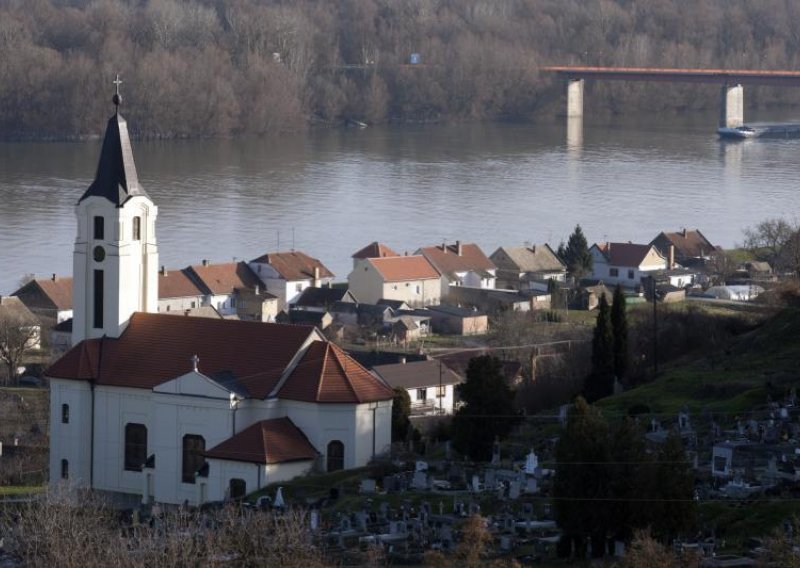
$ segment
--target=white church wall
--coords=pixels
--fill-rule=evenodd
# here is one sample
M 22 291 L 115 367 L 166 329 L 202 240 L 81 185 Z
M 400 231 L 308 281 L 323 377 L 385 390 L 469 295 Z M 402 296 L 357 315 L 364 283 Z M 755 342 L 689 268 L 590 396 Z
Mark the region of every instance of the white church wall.
M 323 464 L 328 445 L 331 441 L 338 440 L 344 444 L 344 468 L 359 467 L 357 462 L 355 449 L 356 445 L 356 405 L 348 404 L 319 404 L 296 401 L 282 400 L 282 405 L 285 410 L 285 415 L 289 416 L 296 426 L 303 431 L 311 443 L 323 457 Z
M 95 489 L 135 494 L 142 494 L 142 473 L 138 471 L 129 471 L 124 468 L 125 448 L 125 425 L 131 423 L 142 424 L 147 428 L 148 456 L 152 453 L 153 441 L 158 435 L 153 427 L 151 394 L 149 390 L 106 386 L 100 386 L 95 388 L 95 412 L 94 431 L 95 435 L 94 478 Z
M 62 460 L 67 460 L 68 468 L 68 483 L 83 487 L 88 486 L 90 479 L 90 450 L 91 416 L 91 390 L 88 381 L 63 380 L 52 378 L 50 382 L 50 481 L 51 487 L 63 482 L 61 477 Z M 68 405 L 68 423 L 62 423 L 62 412 L 64 404 Z
M 231 479 L 240 479 L 245 482 L 247 495 L 259 489 L 259 482 L 264 485 L 264 480 L 267 476 L 264 464 L 215 459 L 208 459 L 209 469 L 207 500 L 212 501 L 226 500 L 229 496 L 229 488 Z
M 355 436 L 355 468 L 365 465 L 376 456 L 380 455 L 387 451 L 391 443 L 391 401 L 383 401 L 377 403 L 361 404 L 356 407 Z M 373 436 L 373 425 L 374 427 L 374 439 Z
M 302 460 L 275 464 L 270 464 L 266 466 L 267 470 L 267 477 L 265 482 L 262 482 L 262 487 L 269 484 L 288 481 L 296 477 L 308 474 L 312 470 L 314 463 L 308 460 Z
M 197 502 L 199 490 L 196 483 L 183 483 L 182 478 L 182 459 L 183 437 L 188 434 L 203 436 L 205 443 L 205 450 L 210 449 L 232 436 L 233 415 L 228 398 L 219 399 L 196 396 L 179 396 L 154 392 L 154 431 L 158 432 L 158 436 L 154 438 L 154 451 L 156 458 L 155 497 L 157 501 L 169 503 Z

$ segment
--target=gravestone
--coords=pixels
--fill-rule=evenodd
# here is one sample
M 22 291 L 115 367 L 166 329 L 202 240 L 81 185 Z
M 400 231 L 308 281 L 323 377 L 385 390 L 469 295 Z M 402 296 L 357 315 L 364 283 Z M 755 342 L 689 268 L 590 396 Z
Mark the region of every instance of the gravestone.
M 487 469 L 484 474 L 484 487 L 487 489 L 493 489 L 496 487 L 497 479 L 495 470 L 491 469 Z
M 531 477 L 526 480 L 525 489 L 525 493 L 538 493 L 538 482 L 535 477 Z
M 312 509 L 310 512 L 310 527 L 312 531 L 316 531 L 319 529 L 320 513 L 319 509 Z
M 418 460 L 415 465 L 415 471 L 418 472 L 427 472 L 428 470 L 429 465 L 426 461 Z
M 524 502 L 522 508 L 523 515 L 527 518 L 529 518 L 533 516 L 533 510 L 534 512 L 533 504 L 529 502 Z
M 474 502 L 470 502 L 468 510 L 470 516 L 475 515 L 479 515 L 481 510 L 480 506 L 478 503 Z
M 427 474 L 421 471 L 415 471 L 413 477 L 411 484 L 412 488 L 420 490 L 427 489 L 428 485 L 428 478 Z
M 374 479 L 368 479 L 362 479 L 360 486 L 360 493 L 374 493 L 376 490 L 376 483 Z
M 513 500 L 515 500 L 519 498 L 521 491 L 520 483 L 517 481 L 513 481 L 509 483 L 509 488 L 508 497 Z
M 481 488 L 480 487 L 480 481 L 478 475 L 474 474 L 472 477 L 472 481 L 471 486 L 473 492 L 479 492 Z

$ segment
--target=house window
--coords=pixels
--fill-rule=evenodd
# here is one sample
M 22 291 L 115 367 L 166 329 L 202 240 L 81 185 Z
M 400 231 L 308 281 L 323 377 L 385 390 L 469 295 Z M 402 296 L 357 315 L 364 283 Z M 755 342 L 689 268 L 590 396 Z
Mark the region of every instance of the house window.
M 143 424 L 129 423 L 125 427 L 125 458 L 124 469 L 130 471 L 141 471 L 147 457 L 147 428 Z
M 104 240 L 104 218 L 101 216 L 95 216 L 93 220 L 94 222 L 94 239 L 99 240 Z
M 194 301 L 192 301 L 190 305 L 190 306 L 193 310 L 196 306 L 196 302 Z
M 421 288 L 418 284 L 416 287 L 416 294 L 419 295 L 421 291 Z
M 297 292 L 302 292 L 302 283 L 297 283 L 295 286 L 296 293 Z
M 243 499 L 246 495 L 246 481 L 238 478 L 230 479 L 229 486 L 229 496 L 231 500 L 239 500 Z
M 93 318 L 93 327 L 96 329 L 102 329 L 104 317 L 103 311 L 104 305 L 104 292 L 103 288 L 104 282 L 104 270 L 94 270 L 94 292 L 93 305 L 94 309 Z
M 133 229 L 132 236 L 135 241 L 141 240 L 141 217 L 135 216 L 133 219 L 133 223 L 132 227 Z
M 230 306 L 231 308 L 235 308 L 236 306 L 236 300 L 235 298 L 231 298 L 230 302 Z
M 336 471 L 344 469 L 344 445 L 341 441 L 335 440 L 329 443 L 327 447 L 327 471 L 330 472 Z
M 436 396 L 438 398 L 442 398 L 446 396 L 446 386 L 444 385 L 442 386 L 437 386 L 436 389 L 437 389 Z
M 628 279 L 633 280 L 634 278 L 634 270 L 630 269 L 628 271 Z
M 423 401 L 427 400 L 427 389 L 425 388 L 421 388 L 416 390 L 416 400 L 419 401 Z
M 169 312 L 171 308 L 170 304 L 169 306 L 168 304 L 166 307 L 166 312 Z
M 618 274 L 619 272 L 617 268 L 610 268 L 609 271 L 609 276 L 614 277 L 618 277 Z
M 397 285 L 393 285 L 393 290 L 397 290 L 398 289 Z
M 183 438 L 182 473 L 182 482 L 195 484 L 195 475 L 203 466 L 205 462 L 203 454 L 205 450 L 205 441 L 203 437 L 198 435 L 186 434 Z
M 64 425 L 69 423 L 69 405 L 67 404 L 62 404 L 61 411 L 61 421 Z
M 64 479 L 68 479 L 69 477 L 69 465 L 68 460 L 62 458 L 61 463 L 61 478 Z

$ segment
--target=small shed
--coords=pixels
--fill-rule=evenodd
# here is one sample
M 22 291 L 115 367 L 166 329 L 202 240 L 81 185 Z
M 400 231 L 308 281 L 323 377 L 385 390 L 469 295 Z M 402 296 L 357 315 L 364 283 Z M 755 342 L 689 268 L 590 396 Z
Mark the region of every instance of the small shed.
M 488 329 L 488 316 L 484 313 L 471 309 L 463 308 L 444 304 L 442 305 L 429 307 L 433 328 L 436 333 L 460 335 L 479 335 L 487 333 Z

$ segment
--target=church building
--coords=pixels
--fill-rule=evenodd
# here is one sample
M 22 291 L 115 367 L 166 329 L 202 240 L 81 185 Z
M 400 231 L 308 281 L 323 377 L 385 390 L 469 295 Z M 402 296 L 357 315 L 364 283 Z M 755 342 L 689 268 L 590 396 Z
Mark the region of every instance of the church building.
M 391 440 L 392 390 L 312 327 L 157 314 L 158 287 L 157 208 L 139 183 L 126 124 L 118 109 L 121 97 L 113 96 L 117 111 L 108 122 L 95 179 L 76 204 L 77 230 L 73 260 L 73 348 L 46 371 L 50 382 L 50 484 L 65 483 L 106 493 L 122 502 L 200 503 L 243 496 L 266 485 L 313 471 L 331 471 L 362 466 L 388 450 Z

